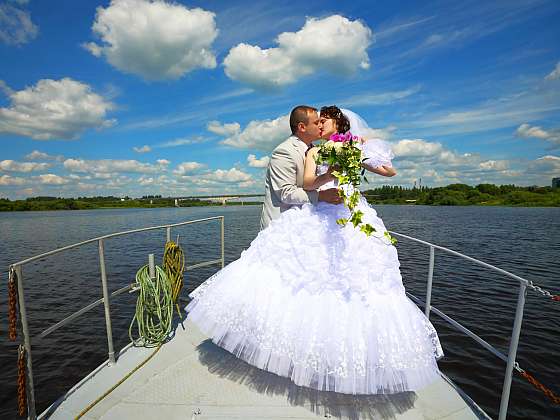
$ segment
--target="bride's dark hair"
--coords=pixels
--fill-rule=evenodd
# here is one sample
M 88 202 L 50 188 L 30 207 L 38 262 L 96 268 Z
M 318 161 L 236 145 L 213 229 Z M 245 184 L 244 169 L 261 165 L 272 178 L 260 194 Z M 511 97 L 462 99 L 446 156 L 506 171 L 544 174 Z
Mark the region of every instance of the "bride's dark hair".
M 336 123 L 336 128 L 339 133 L 345 133 L 350 130 L 350 123 L 348 119 L 338 107 L 334 105 L 330 106 L 325 106 L 320 109 L 320 116 L 322 117 L 334 119 Z

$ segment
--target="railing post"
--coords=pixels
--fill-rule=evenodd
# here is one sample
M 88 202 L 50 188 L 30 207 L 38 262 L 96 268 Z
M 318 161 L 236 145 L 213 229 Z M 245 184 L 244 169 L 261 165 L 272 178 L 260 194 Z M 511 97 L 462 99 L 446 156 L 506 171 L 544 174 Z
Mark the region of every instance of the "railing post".
M 148 266 L 150 279 L 154 280 L 156 278 L 156 274 L 155 263 L 154 254 L 149 254 L 148 257 Z
M 426 296 L 425 305 L 425 315 L 429 318 L 431 307 L 432 284 L 433 280 L 434 260 L 434 247 L 430 246 L 429 268 L 428 277 Z
M 171 241 L 171 227 L 167 227 L 166 230 L 166 241 L 169 242 Z
M 520 286 L 515 317 L 509 349 L 506 371 L 504 380 L 500 405 L 499 420 L 505 420 L 507 415 L 512 378 L 513 369 L 515 365 L 520 333 L 522 324 L 527 285 L 521 282 Z
M 107 336 L 108 346 L 109 365 L 115 364 L 115 356 L 113 343 L 112 330 L 110 311 L 109 295 L 107 283 L 106 269 L 105 264 L 103 239 L 99 239 L 98 243 L 99 251 L 99 257 L 103 295 Z
M 225 238 L 224 231 L 224 218 L 222 215 L 221 220 L 221 267 L 224 268 L 225 264 L 225 260 L 224 241 L 224 236 Z
M 21 265 L 14 266 L 17 277 L 17 281 L 19 304 L 19 309 L 24 339 L 24 345 L 26 353 L 27 369 L 27 397 L 28 419 L 34 420 L 36 417 L 34 386 L 33 378 L 32 361 L 31 345 L 25 303 L 22 269 Z

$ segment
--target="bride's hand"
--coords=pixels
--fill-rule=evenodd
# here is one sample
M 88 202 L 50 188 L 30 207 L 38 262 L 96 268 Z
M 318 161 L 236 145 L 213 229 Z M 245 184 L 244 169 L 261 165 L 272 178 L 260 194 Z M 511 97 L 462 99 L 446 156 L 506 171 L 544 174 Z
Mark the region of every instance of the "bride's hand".
M 333 172 L 338 171 L 341 169 L 336 165 L 332 165 L 334 166 L 329 166 L 328 170 L 327 170 L 326 174 L 331 180 L 335 180 L 336 178 L 337 177 L 333 175 Z

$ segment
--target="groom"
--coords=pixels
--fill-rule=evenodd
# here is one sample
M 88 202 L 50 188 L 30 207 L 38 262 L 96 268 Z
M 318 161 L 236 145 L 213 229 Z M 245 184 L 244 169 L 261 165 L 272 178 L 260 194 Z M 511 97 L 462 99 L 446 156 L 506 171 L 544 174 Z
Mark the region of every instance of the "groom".
M 290 125 L 292 136 L 276 147 L 272 153 L 266 174 L 265 195 L 264 204 L 261 216 L 261 230 L 265 228 L 284 211 L 294 206 L 321 201 L 339 205 L 341 199 L 336 188 L 319 191 L 306 191 L 302 188 L 303 184 L 304 167 L 306 151 L 312 147 L 312 142 L 320 137 L 319 118 L 317 109 L 309 106 L 302 105 L 294 108 L 290 115 Z

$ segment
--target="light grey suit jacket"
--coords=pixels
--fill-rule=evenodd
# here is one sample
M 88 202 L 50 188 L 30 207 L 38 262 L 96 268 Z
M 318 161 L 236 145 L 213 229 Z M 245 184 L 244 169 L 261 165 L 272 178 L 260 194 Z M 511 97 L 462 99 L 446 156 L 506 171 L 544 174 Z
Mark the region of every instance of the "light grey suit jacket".
M 266 228 L 272 220 L 280 216 L 281 213 L 289 208 L 307 203 L 316 203 L 318 199 L 318 191 L 306 191 L 302 188 L 303 184 L 305 157 L 307 146 L 304 142 L 295 136 L 291 136 L 273 150 L 266 174 L 265 192 L 265 196 L 263 208 L 261 216 L 261 230 Z

